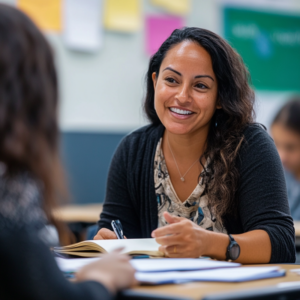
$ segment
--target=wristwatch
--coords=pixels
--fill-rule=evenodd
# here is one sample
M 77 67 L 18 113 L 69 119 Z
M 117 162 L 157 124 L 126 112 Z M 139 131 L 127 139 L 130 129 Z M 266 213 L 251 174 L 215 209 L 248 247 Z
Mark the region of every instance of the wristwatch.
M 228 234 L 229 238 L 229 242 L 230 240 L 228 247 L 227 246 L 226 259 L 228 261 L 233 261 L 237 259 L 239 257 L 240 253 L 240 247 L 239 245 L 230 234 Z

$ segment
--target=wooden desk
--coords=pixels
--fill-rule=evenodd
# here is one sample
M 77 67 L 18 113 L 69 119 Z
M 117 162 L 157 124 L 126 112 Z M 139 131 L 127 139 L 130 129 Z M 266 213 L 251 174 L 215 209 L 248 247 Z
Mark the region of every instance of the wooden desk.
M 134 288 L 123 293 L 122 299 L 188 299 L 192 300 L 209 299 L 248 299 L 242 297 L 241 294 L 236 297 L 233 296 L 233 292 L 243 291 L 246 295 L 248 290 L 259 293 L 259 288 L 268 288 L 269 291 L 284 291 L 284 287 L 279 289 L 276 285 L 285 282 L 298 282 L 299 296 L 300 299 L 300 276 L 290 271 L 292 269 L 300 269 L 300 265 L 286 264 L 288 265 L 283 264 L 279 266 L 286 271 L 286 276 L 277 278 L 252 281 L 241 283 L 224 283 L 202 282 L 194 282 L 182 284 L 165 285 L 155 286 L 142 286 Z M 255 265 L 258 266 L 275 266 L 273 265 Z M 266 298 L 267 299 L 277 299 L 276 297 Z M 279 299 L 291 299 L 283 297 Z
M 56 218 L 67 223 L 77 222 L 88 223 L 96 223 L 99 219 L 100 214 L 102 211 L 103 204 L 95 204 L 79 205 L 69 204 L 71 205 L 67 205 L 57 208 L 53 213 L 55 218 Z

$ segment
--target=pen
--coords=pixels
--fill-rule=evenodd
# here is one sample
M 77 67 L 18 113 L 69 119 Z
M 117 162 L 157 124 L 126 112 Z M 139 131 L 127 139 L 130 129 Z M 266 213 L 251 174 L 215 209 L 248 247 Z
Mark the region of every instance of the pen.
M 114 231 L 118 239 L 124 239 L 123 228 L 121 223 L 120 220 L 112 220 L 111 224 Z

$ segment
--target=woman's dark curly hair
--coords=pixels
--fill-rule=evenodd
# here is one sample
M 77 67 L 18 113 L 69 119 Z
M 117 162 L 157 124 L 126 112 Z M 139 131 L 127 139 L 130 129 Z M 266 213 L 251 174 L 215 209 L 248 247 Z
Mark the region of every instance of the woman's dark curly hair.
M 10 176 L 22 172 L 28 173 L 41 183 L 43 195 L 44 208 L 49 220 L 55 222 L 52 218 L 51 212 L 59 195 L 65 194 L 63 174 L 58 152 L 59 132 L 57 118 L 58 94 L 57 78 L 52 51 L 46 39 L 33 23 L 25 14 L 11 6 L 0 4 L 0 161 L 6 165 L 6 173 Z
M 174 30 L 170 37 L 164 42 L 156 53 L 151 57 L 146 77 L 147 92 L 144 103 L 144 110 L 149 120 L 154 124 L 160 124 L 161 122 L 156 113 L 154 105 L 154 90 L 152 78 L 152 73 L 156 71 L 156 76 L 158 76 L 162 62 L 169 50 L 176 45 L 184 41 L 191 41 L 196 43 L 202 47 L 211 55 L 212 65 L 218 84 L 218 90 L 217 99 L 222 108 L 216 110 L 212 118 L 207 140 L 206 149 L 200 159 L 201 164 L 209 159 L 210 163 L 207 169 L 199 176 L 203 178 L 206 188 L 209 207 L 214 210 L 217 216 L 221 217 L 225 214 L 236 214 L 238 206 L 235 202 L 236 199 L 235 194 L 238 185 L 239 175 L 236 164 L 236 159 L 240 148 L 244 139 L 243 131 L 248 124 L 253 123 L 254 113 L 253 107 L 255 99 L 253 91 L 249 85 L 250 75 L 239 54 L 222 38 L 209 30 L 193 27 Z

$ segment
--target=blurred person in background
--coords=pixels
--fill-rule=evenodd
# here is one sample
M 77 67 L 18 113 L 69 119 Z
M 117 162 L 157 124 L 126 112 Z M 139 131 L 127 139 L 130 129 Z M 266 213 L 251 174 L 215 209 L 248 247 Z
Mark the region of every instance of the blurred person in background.
M 254 93 L 249 84 L 249 74 L 239 54 L 222 38 L 211 31 L 194 27 L 188 27 L 183 29 L 176 29 L 151 58 L 146 77 L 147 91 L 144 103 L 144 110 L 151 124 L 133 132 L 125 137 L 117 149 L 112 161 L 108 177 L 106 197 L 99 223 L 99 230 L 94 239 L 112 239 L 117 238 L 111 227 L 112 219 L 119 219 L 123 225 L 124 233 L 127 238 L 147 238 L 154 237 L 160 245 L 160 251 L 169 257 L 192 257 L 207 256 L 221 260 L 233 260 L 243 263 L 295 262 L 295 249 L 293 221 L 290 215 L 282 165 L 274 144 L 267 132 L 259 125 L 254 122 L 253 115 Z
M 285 175 L 287 187 L 289 205 L 290 205 L 291 214 L 294 220 L 300 220 L 300 96 L 295 96 L 281 108 L 275 117 L 271 127 L 271 132 L 285 170 Z
M 131 286 L 134 282 L 134 271 L 127 256 L 116 253 L 105 256 L 100 260 L 81 269 L 76 276 L 76 282 L 72 283 L 66 280 L 57 265 L 49 249 L 39 236 L 39 231 L 51 218 L 51 211 L 55 205 L 55 200 L 65 194 L 62 168 L 59 160 L 58 147 L 59 130 L 57 119 L 58 95 L 56 74 L 52 52 L 45 38 L 29 18 L 15 8 L 0 3 L 0 193 L 0 299 L 56 299 L 111 299 L 118 290 Z

